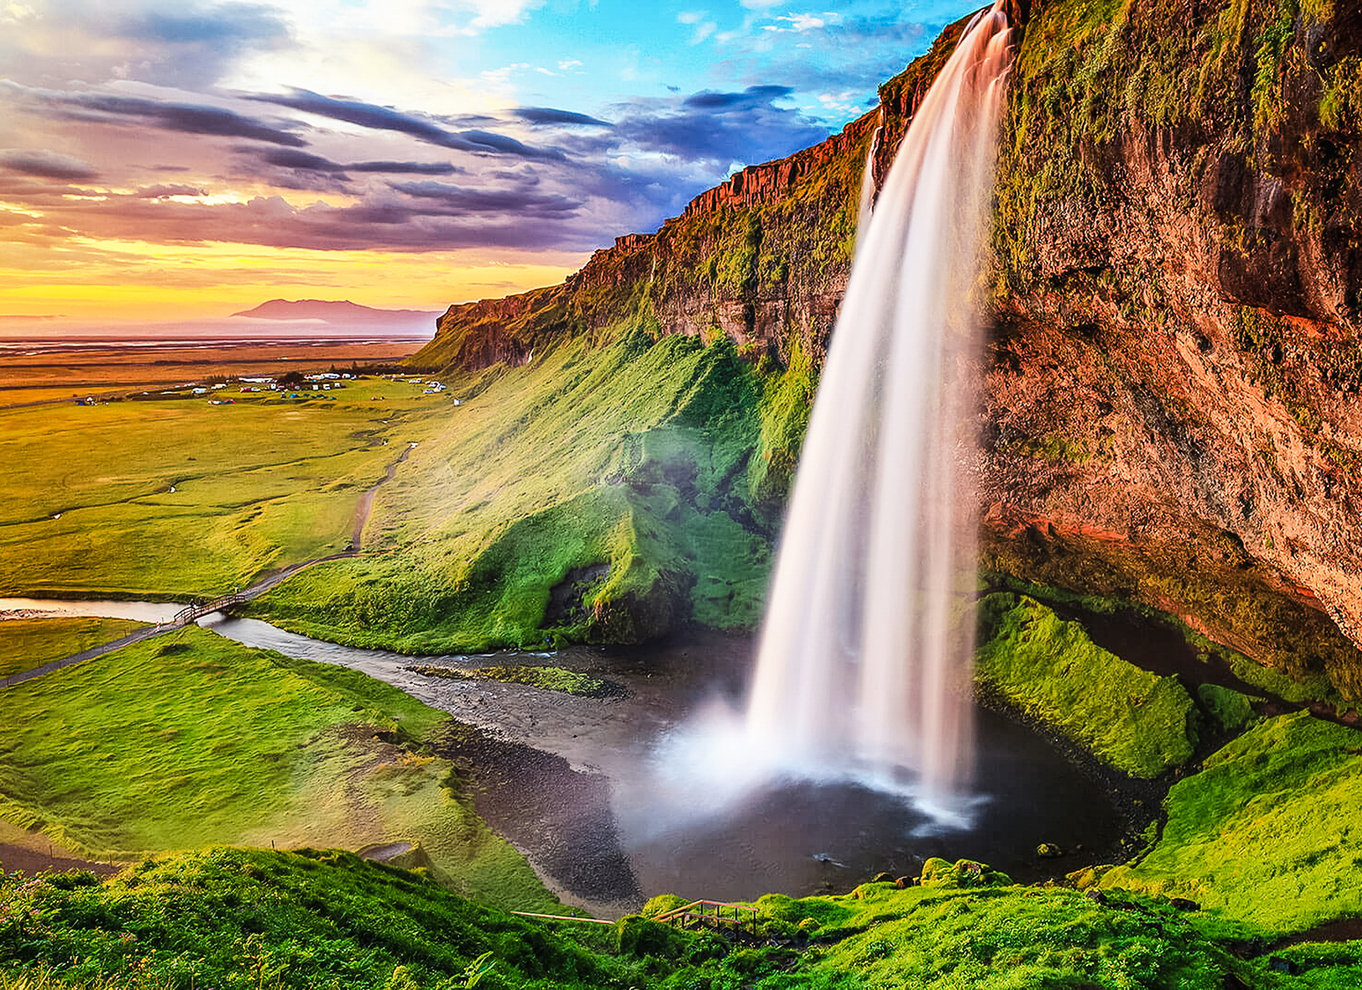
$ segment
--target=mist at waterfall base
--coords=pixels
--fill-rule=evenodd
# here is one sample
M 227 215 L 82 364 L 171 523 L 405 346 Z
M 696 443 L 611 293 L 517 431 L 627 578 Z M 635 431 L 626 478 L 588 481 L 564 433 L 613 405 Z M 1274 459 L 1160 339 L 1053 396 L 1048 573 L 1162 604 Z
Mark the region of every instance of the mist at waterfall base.
M 744 713 L 717 699 L 672 733 L 658 753 L 652 807 L 680 816 L 713 814 L 792 782 L 847 782 L 899 797 L 916 811 L 917 832 L 970 828 L 980 799 L 969 794 L 974 764 L 974 707 L 971 696 L 977 559 L 972 471 L 977 452 L 980 335 L 976 293 L 983 254 L 1003 93 L 1011 56 L 1010 33 L 999 3 L 974 18 L 915 114 L 872 209 L 870 174 L 863 190 L 861 224 L 852 270 L 820 380 L 780 543 L 754 675 Z M 877 128 L 866 169 L 873 169 Z

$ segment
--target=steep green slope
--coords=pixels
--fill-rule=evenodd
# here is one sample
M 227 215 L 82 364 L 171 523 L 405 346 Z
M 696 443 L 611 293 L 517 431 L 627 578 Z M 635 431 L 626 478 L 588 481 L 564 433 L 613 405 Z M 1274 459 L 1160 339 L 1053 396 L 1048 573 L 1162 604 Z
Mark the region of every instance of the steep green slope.
M 1052 610 L 1029 598 L 996 593 L 983 600 L 981 617 L 986 636 L 977 656 L 976 681 L 1034 720 L 1057 729 L 1086 751 L 1119 770 L 1136 777 L 1151 778 L 1190 760 L 1196 740 L 1197 711 L 1187 691 L 1172 677 L 1161 677 L 1140 669 L 1094 644 L 1079 623 L 1060 619 Z
M 1207 759 L 1201 772 L 1172 786 L 1166 801 L 1167 821 L 1152 848 L 1134 863 L 1105 873 L 1100 883 L 1190 898 L 1226 916 L 1272 932 L 1297 931 L 1337 918 L 1362 916 L 1362 888 L 1357 879 L 1362 860 L 1362 738 L 1355 729 L 1318 721 L 1303 712 L 1264 720 Z
M 775 497 L 784 491 L 800 438 L 812 373 L 807 363 L 778 375 L 760 376 L 724 341 L 707 346 L 691 337 L 650 337 L 656 327 L 645 315 L 614 343 L 597 347 L 569 339 L 521 366 L 459 373 L 445 379 L 461 404 L 428 426 L 397 477 L 379 492 L 366 538 L 370 556 L 315 567 L 258 601 L 256 609 L 287 628 L 340 641 L 422 652 L 588 639 L 633 642 L 694 621 L 718 628 L 749 628 L 758 615 L 768 564 Z

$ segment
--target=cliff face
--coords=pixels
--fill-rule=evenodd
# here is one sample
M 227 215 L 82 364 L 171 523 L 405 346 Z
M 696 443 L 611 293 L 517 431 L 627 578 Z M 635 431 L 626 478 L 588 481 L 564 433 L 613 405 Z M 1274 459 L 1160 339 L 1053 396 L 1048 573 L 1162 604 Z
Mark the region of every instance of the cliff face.
M 988 568 L 1081 591 L 1130 597 L 1170 612 L 1262 661 L 1297 669 L 1326 667 L 1341 687 L 1362 696 L 1362 489 L 1362 229 L 1362 9 L 1332 0 L 1053 0 L 1032 5 L 1020 43 L 999 159 L 981 492 Z M 759 367 L 822 356 L 846 281 L 862 170 L 875 127 L 883 125 L 874 174 L 882 178 L 914 109 L 961 30 L 957 24 L 926 55 L 881 89 L 881 107 L 814 149 L 738 173 L 653 234 L 624 237 L 560 286 L 449 309 L 435 341 L 415 361 L 473 369 L 521 360 L 563 338 L 609 341 L 627 322 L 645 319 L 655 335 L 727 336 Z
M 1020 53 L 999 174 L 994 359 L 988 378 L 990 445 L 982 485 L 998 559 L 1041 578 L 1141 597 L 1266 660 L 1290 666 L 1325 664 L 1355 695 L 1362 683 L 1356 652 L 1335 642 L 1322 612 L 1355 641 L 1362 640 L 1362 558 L 1358 553 L 1362 419 L 1356 395 L 1362 377 L 1359 130 L 1362 11 L 1349 4 L 1276 2 L 1049 5 L 1034 13 Z

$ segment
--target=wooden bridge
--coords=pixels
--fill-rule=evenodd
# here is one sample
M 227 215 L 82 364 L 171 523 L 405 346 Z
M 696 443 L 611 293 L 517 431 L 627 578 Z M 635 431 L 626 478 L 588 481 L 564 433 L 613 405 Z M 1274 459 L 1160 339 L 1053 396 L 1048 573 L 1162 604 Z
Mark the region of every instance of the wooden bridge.
M 172 626 L 177 627 L 185 625 L 211 613 L 225 610 L 248 601 L 248 596 L 239 592 L 214 599 L 210 601 L 192 604 L 177 612 L 171 621 Z
M 653 920 L 685 929 L 708 927 L 717 929 L 727 927 L 743 931 L 752 931 L 759 917 L 759 910 L 746 905 L 706 900 L 698 900 L 658 915 Z

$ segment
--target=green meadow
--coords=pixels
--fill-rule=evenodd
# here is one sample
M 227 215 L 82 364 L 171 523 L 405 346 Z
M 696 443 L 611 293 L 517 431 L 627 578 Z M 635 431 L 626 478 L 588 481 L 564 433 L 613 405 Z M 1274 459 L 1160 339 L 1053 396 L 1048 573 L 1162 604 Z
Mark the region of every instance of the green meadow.
M 0 626 L 0 678 L 36 668 L 47 662 L 63 658 L 90 648 L 114 641 L 143 626 L 136 621 L 102 618 L 76 617 L 44 618 L 5 620 Z
M 203 395 L 79 406 L 66 403 L 0 411 L 0 459 L 19 468 L 0 475 L 0 594 L 81 597 L 209 597 L 245 586 L 263 572 L 343 550 L 349 542 L 359 496 L 379 480 L 426 418 L 448 408 L 448 400 L 411 383 L 368 379 L 291 400 L 275 394 L 223 389 Z
M 455 782 L 451 764 L 430 754 L 424 742 L 446 717 L 388 686 L 355 672 L 244 647 L 192 626 L 4 690 L 3 701 L 7 728 L 0 741 L 0 819 L 45 833 L 73 851 L 96 859 L 131 860 L 153 852 L 229 842 L 268 847 L 333 846 L 358 849 L 368 845 L 407 842 L 414 848 L 403 862 L 425 866 L 452 888 L 483 902 L 535 909 L 557 906 L 519 854 L 486 829 Z

